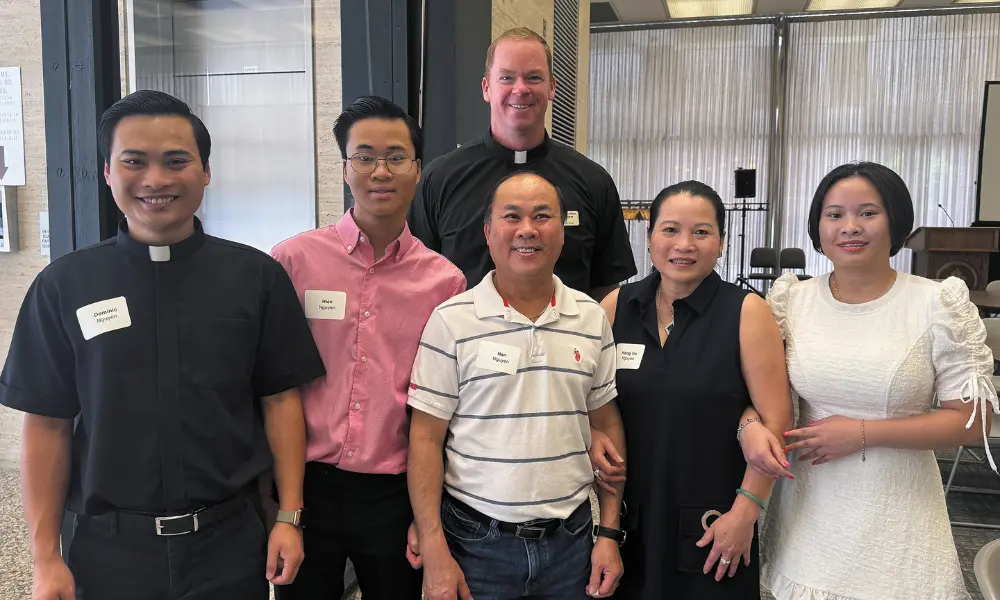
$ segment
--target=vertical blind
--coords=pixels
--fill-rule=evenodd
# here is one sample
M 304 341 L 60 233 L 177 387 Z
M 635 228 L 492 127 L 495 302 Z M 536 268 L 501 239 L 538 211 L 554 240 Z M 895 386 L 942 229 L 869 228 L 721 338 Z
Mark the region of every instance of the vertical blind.
M 808 209 L 817 186 L 825 174 L 838 165 L 859 160 L 875 161 L 893 169 L 905 180 L 914 202 L 915 226 L 950 226 L 945 209 L 959 226 L 969 226 L 974 219 L 977 168 L 985 81 L 1000 77 L 1000 14 L 970 14 L 869 20 L 794 23 L 790 24 L 786 108 L 784 190 L 785 208 L 781 246 L 806 248 L 807 272 L 817 274 L 831 269 L 830 261 L 812 249 L 807 230 Z M 904 249 L 893 260 L 893 267 L 909 272 L 912 252 Z
M 896 170 L 908 184 L 915 203 L 915 225 L 951 225 L 939 202 L 962 227 L 973 221 L 984 83 L 1000 77 L 1000 14 L 954 14 L 950 15 L 792 23 L 788 26 L 783 138 L 770 140 L 773 25 L 763 24 L 592 33 L 589 155 L 612 173 L 624 201 L 650 201 L 663 186 L 695 178 L 714 187 L 731 207 L 734 200 L 733 171 L 740 167 L 756 167 L 758 201 L 783 204 L 780 246 L 805 248 L 808 274 L 828 271 L 830 262 L 812 250 L 807 231 L 808 207 L 819 181 L 833 166 L 857 160 L 877 161 Z M 769 144 L 783 144 L 782 198 L 767 197 Z M 739 215 L 730 225 L 730 241 L 718 270 L 731 282 L 739 271 Z M 644 221 L 629 221 L 640 276 L 649 272 Z M 764 213 L 747 213 L 746 258 L 753 247 L 766 244 Z M 910 251 L 904 250 L 893 260 L 895 268 L 910 270 Z
M 770 105 L 772 29 L 770 25 L 755 25 L 619 32 L 591 35 L 591 83 L 589 155 L 612 174 L 623 202 L 650 202 L 663 187 L 683 180 L 699 180 L 713 187 L 731 206 L 734 195 L 734 171 L 739 168 L 757 168 L 757 201 L 766 202 L 768 117 Z M 740 222 L 746 217 L 746 257 L 752 247 L 763 244 L 766 220 L 764 212 L 730 213 L 728 246 L 718 268 L 726 279 L 736 279 L 740 249 Z M 628 221 L 640 278 L 650 271 L 645 239 L 647 222 Z

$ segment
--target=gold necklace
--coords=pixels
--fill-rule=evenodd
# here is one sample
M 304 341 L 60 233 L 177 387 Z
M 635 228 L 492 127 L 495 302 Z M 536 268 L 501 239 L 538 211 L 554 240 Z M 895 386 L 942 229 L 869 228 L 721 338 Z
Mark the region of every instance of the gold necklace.
M 660 327 L 664 329 L 667 334 L 669 335 L 674 327 L 674 314 L 672 308 L 670 308 L 671 318 L 671 323 L 664 325 L 661 315 L 660 308 L 661 290 L 658 286 L 656 297 L 656 306 L 657 320 Z
M 537 320 L 549 307 L 549 303 L 546 303 L 546 306 L 539 313 L 532 317 L 527 317 L 529 321 L 533 322 Z M 496 274 L 494 272 L 492 278 L 495 290 L 496 288 Z M 512 307 L 508 301 L 501 296 L 501 298 L 505 304 Z M 499 290 L 497 293 L 499 294 Z M 553 294 L 554 297 L 554 291 Z
M 831 290 L 834 298 L 840 302 L 844 302 L 841 295 L 840 290 L 835 277 L 835 273 L 831 273 L 830 282 Z M 870 301 L 874 301 L 883 296 L 891 289 L 895 282 L 895 275 L 887 288 Z

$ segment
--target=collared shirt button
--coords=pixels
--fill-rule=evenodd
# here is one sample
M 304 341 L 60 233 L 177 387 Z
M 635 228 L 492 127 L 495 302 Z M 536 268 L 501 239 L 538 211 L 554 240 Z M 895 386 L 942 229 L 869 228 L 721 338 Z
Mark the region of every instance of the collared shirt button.
M 355 410 L 360 410 L 361 408 L 361 404 L 359 403 L 355 403 L 354 406 Z
M 353 451 L 349 451 L 348 450 L 347 455 L 349 458 L 353 457 L 354 454 Z
M 375 268 L 370 268 L 369 271 L 370 274 L 373 274 L 375 270 L 373 269 Z
M 366 239 L 364 235 L 361 235 L 360 237 L 360 241 L 362 242 L 366 242 Z
M 347 248 L 348 251 L 350 251 L 354 248 L 353 247 L 352 245 L 348 245 Z
M 370 311 L 365 311 L 364 313 L 364 317 L 368 318 L 368 317 L 372 316 L 371 315 Z
M 362 363 L 366 363 L 367 361 L 367 357 L 362 357 L 361 360 Z

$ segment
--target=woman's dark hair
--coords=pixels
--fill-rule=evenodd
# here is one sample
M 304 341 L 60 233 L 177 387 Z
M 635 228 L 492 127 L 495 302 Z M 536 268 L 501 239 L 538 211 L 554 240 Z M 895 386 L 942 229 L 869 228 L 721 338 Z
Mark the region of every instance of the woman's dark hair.
M 873 162 L 856 162 L 838 166 L 827 174 L 820 183 L 814 195 L 810 209 L 808 225 L 809 233 L 814 249 L 821 252 L 821 243 L 819 233 L 819 223 L 825 198 L 833 186 L 842 180 L 854 177 L 861 177 L 871 183 L 881 198 L 889 220 L 890 237 L 891 241 L 890 256 L 895 256 L 903 246 L 912 229 L 914 220 L 914 210 L 911 196 L 905 183 L 899 175 L 887 167 Z
M 120 121 L 127 117 L 139 115 L 148 116 L 177 116 L 187 119 L 191 125 L 203 168 L 208 166 L 211 148 L 211 138 L 207 129 L 199 117 L 194 114 L 186 103 L 179 99 L 163 92 L 152 90 L 139 90 L 124 97 L 116 102 L 103 113 L 98 130 L 98 140 L 99 148 L 106 162 L 110 161 L 110 155 L 115 130 Z
M 712 204 L 716 214 L 717 225 L 720 237 L 725 236 L 725 207 L 719 194 L 710 186 L 698 181 L 691 180 L 673 184 L 660 191 L 651 204 L 648 236 L 651 235 L 663 202 L 674 195 L 685 193 L 708 200 Z

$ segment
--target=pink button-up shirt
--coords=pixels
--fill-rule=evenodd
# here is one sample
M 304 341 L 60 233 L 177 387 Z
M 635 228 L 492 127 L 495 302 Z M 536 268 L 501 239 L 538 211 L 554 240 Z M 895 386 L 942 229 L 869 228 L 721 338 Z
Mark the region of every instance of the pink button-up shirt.
M 374 248 L 348 211 L 337 224 L 300 234 L 275 246 L 271 255 L 285 267 L 296 289 L 328 373 L 301 388 L 307 431 L 307 461 L 324 462 L 352 472 L 396 474 L 406 471 L 408 437 L 407 388 L 422 331 L 433 309 L 467 288 L 462 272 L 444 257 L 425 247 L 406 227 L 400 237 L 388 246 L 385 256 L 375 261 Z

